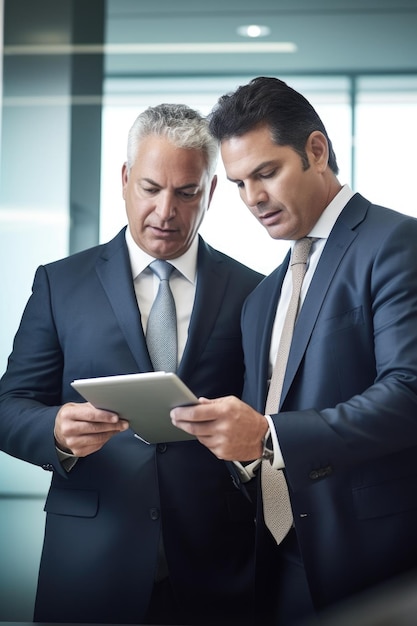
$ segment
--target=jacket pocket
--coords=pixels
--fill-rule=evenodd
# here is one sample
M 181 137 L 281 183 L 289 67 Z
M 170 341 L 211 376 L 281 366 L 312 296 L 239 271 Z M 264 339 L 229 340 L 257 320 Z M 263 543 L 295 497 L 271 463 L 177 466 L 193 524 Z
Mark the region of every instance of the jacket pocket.
M 96 516 L 98 511 L 98 493 L 91 490 L 81 490 L 52 487 L 49 492 L 46 501 L 44 509 L 47 513 L 80 517 L 88 517 L 92 518 Z

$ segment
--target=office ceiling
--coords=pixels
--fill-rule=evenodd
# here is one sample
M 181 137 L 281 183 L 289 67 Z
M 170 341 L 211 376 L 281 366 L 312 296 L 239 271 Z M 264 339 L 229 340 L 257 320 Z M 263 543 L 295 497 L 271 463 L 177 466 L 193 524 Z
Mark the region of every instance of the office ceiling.
M 111 77 L 198 75 L 273 74 L 384 72 L 417 72 L 417 0 L 129 0 L 107 0 L 106 40 L 109 51 L 106 58 L 106 74 Z M 237 27 L 250 24 L 260 24 L 270 27 L 269 36 L 256 39 L 244 38 L 237 34 Z M 275 45 L 279 42 L 295 43 L 297 52 L 258 51 L 259 45 Z M 232 49 L 235 44 L 248 46 L 246 51 Z

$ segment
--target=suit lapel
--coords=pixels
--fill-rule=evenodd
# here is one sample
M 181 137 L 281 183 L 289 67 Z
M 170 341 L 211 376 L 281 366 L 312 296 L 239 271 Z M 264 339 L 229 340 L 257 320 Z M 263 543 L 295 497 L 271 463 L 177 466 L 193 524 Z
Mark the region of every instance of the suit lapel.
M 328 290 L 344 256 L 358 234 L 354 228 L 364 219 L 369 203 L 357 193 L 345 207 L 335 224 L 322 253 L 297 321 L 294 333 L 281 396 L 281 407 L 297 371 L 306 349 Z
M 225 272 L 221 257 L 199 237 L 198 263 L 197 281 L 195 299 L 189 326 L 188 336 L 182 359 L 177 373 L 181 378 L 186 379 L 190 377 L 212 331 L 224 299 L 226 288 L 229 278 L 229 274 Z
M 127 343 L 137 363 L 139 371 L 144 372 L 153 370 L 148 353 L 135 293 L 133 283 L 128 252 L 125 240 L 125 228 L 111 241 L 103 247 L 103 252 L 96 265 L 96 270 Z

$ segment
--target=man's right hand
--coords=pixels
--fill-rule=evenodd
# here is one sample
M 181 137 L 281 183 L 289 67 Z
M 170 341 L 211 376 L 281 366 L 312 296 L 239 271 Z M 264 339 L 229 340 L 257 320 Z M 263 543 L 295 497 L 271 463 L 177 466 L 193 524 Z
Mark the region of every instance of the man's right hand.
M 54 434 L 57 448 L 65 452 L 78 457 L 84 457 L 97 451 L 114 435 L 127 429 L 130 425 L 126 420 L 120 419 L 117 414 L 96 408 L 88 403 L 67 403 L 61 407 L 56 416 Z

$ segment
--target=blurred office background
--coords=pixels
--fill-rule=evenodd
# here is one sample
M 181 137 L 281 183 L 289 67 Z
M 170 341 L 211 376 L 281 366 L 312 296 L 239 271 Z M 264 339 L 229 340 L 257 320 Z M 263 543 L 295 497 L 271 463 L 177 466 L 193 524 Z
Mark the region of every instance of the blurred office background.
M 111 238 L 125 223 L 120 171 L 125 157 L 126 133 L 141 109 L 165 101 L 186 103 L 207 113 L 220 95 L 258 75 L 278 76 L 306 95 L 321 113 L 335 148 L 340 167 L 340 179 L 374 201 L 417 216 L 415 180 L 417 168 L 417 0 L 211 0 L 207 3 L 189 0 L 0 0 L 0 47 L 3 51 L 0 72 L 1 123 L 0 128 L 0 374 L 4 369 L 37 266 Z M 31 621 L 44 523 L 43 503 L 51 475 L 0 452 L 0 621 Z M 240 202 L 237 191 L 226 179 L 219 163 L 220 184 L 201 232 L 211 244 L 261 271 L 268 272 L 283 258 L 287 245 L 272 241 Z M 244 29 L 252 24 L 263 27 L 248 34 Z

